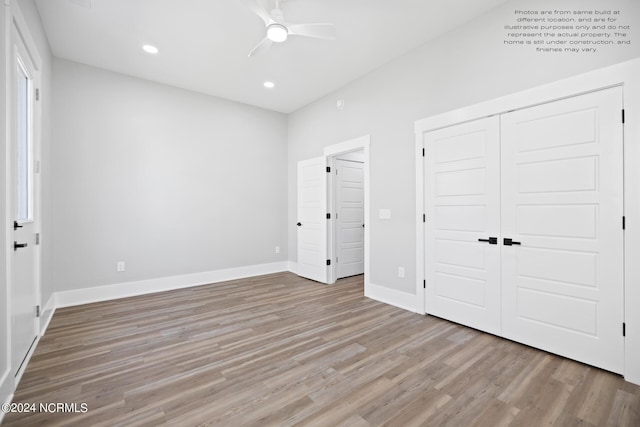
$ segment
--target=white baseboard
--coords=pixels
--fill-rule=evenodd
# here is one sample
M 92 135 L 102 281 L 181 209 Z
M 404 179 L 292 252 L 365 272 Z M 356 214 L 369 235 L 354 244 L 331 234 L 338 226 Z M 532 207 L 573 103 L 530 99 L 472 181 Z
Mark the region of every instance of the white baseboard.
M 44 335 L 55 312 L 56 308 L 56 296 L 53 292 L 41 313 L 40 330 L 40 336 Z
M 365 296 L 372 299 L 407 310 L 413 312 L 417 312 L 417 306 L 416 295 L 403 292 L 371 283 L 370 283 L 365 286 Z
M 297 274 L 297 262 L 291 261 L 287 261 L 287 271 L 288 271 L 292 273 Z
M 129 297 L 214 283 L 280 272 L 288 271 L 288 265 L 286 261 L 278 262 L 190 274 L 152 279 L 88 288 L 66 291 L 56 292 L 56 307 L 60 308 Z

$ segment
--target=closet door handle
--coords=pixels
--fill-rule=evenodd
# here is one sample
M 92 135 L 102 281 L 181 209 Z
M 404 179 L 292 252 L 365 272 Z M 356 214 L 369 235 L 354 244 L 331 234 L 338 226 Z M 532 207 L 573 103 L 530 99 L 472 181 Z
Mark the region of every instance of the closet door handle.
M 517 245 L 521 245 L 521 242 L 515 241 L 514 241 L 510 238 L 504 238 L 503 243 L 504 245 L 508 246 Z
M 302 225 L 299 221 L 296 225 L 299 227 L 302 226 Z
M 487 239 L 478 239 L 479 242 L 486 242 L 493 245 L 497 245 L 498 242 L 496 241 L 499 240 L 495 237 L 490 237 Z
M 14 242 L 13 247 L 15 252 L 17 249 L 22 248 L 24 248 L 28 246 L 28 244 L 26 243 L 19 243 L 15 241 Z

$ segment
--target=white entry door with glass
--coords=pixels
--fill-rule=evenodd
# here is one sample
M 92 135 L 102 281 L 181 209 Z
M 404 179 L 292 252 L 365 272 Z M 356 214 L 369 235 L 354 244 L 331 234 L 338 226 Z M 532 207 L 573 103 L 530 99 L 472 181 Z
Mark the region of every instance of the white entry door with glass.
M 11 357 L 14 376 L 19 373 L 25 359 L 37 337 L 38 331 L 38 315 L 36 229 L 36 169 L 37 165 L 35 157 L 36 125 L 36 69 L 27 49 L 18 31 L 14 28 L 12 32 L 11 82 L 10 167 L 10 211 L 13 215 L 12 223 L 11 281 L 10 291 L 11 301 L 10 307 L 11 317 Z

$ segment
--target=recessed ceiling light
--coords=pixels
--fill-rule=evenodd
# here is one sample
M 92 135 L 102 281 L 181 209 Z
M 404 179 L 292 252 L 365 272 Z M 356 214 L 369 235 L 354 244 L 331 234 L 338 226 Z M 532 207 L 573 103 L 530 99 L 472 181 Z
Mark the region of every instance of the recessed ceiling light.
M 146 52 L 150 54 L 157 54 L 159 51 L 159 49 L 155 46 L 147 44 L 146 44 L 142 46 L 142 49 Z
M 270 89 L 275 87 L 275 84 L 274 83 L 270 81 L 265 81 L 267 82 L 263 82 L 265 83 L 263 84 L 265 88 L 269 88 Z

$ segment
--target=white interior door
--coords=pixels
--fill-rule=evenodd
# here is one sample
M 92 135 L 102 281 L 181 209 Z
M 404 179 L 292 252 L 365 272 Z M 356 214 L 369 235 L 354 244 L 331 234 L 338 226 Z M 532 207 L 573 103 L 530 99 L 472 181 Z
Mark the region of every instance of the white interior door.
M 425 175 L 425 274 L 426 280 L 425 307 L 427 313 L 489 332 L 500 334 L 500 247 L 497 243 L 500 226 L 499 117 L 490 117 L 426 133 L 424 137 L 425 151 L 424 165 Z
M 324 283 L 328 283 L 327 248 L 327 182 L 326 157 L 319 157 L 298 162 L 297 169 L 297 205 L 298 221 L 297 226 L 298 232 L 297 236 L 298 260 L 297 271 L 300 276 Z
M 359 162 L 337 159 L 335 163 L 336 215 L 335 221 L 336 231 L 336 259 L 337 279 L 357 275 L 364 273 L 364 164 Z
M 623 372 L 623 232 L 622 227 L 623 205 L 623 142 L 621 116 L 622 102 L 622 88 L 614 88 L 512 112 L 502 116 L 502 235 L 515 241 L 520 245 L 502 246 L 503 310 L 502 330 L 505 337 L 618 373 Z
M 10 147 L 11 169 L 10 179 L 11 187 L 11 207 L 14 223 L 12 240 L 14 241 L 11 257 L 11 348 L 12 366 L 16 375 L 38 334 L 36 309 L 37 303 L 34 206 L 35 202 L 34 148 L 35 92 L 34 82 L 35 70 L 15 28 L 12 35 L 11 88 L 11 128 Z

